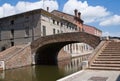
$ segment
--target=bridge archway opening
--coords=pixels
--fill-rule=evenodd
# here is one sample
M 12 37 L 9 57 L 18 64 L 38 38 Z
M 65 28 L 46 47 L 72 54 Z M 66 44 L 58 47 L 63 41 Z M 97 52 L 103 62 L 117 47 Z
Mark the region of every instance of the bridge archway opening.
M 89 54 L 93 52 L 94 50 L 94 48 L 87 44 L 83 42 L 79 43 L 72 43 L 64 46 L 60 51 L 57 58 L 59 60 L 57 61 L 62 61 L 67 59 L 71 59 L 69 58 L 79 56 L 85 54 Z
M 75 43 L 69 44 L 63 47 L 62 50 L 63 50 L 70 54 L 77 54 L 86 53 L 90 51 L 93 51 L 95 49 L 89 45 L 85 43 L 81 42 L 82 43 Z
M 61 50 L 62 48 L 63 50 L 63 47 L 68 45 L 71 44 L 82 43 L 79 41 L 71 41 L 73 42 L 67 41 L 69 42 L 60 42 L 48 44 L 41 47 L 37 49 L 36 53 L 35 54 L 35 64 L 40 65 L 57 65 L 58 61 L 59 57 L 58 59 L 58 55 Z M 66 58 L 70 58 L 71 57 L 69 54 L 69 57 L 64 57 Z

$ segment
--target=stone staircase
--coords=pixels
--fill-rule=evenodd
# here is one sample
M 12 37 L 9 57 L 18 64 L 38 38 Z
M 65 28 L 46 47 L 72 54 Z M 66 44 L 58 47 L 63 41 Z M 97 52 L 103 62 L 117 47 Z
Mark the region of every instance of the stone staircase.
M 32 57 L 31 53 L 31 49 L 30 44 L 27 44 L 23 45 L 19 45 L 11 47 L 1 52 L 0 53 L 0 63 L 3 62 L 4 62 L 3 65 L 5 67 L 0 67 L 0 70 L 11 69 L 20 67 L 30 65 L 32 64 L 32 58 L 30 57 Z
M 111 40 L 113 41 L 108 41 L 107 44 L 106 43 L 103 49 L 101 49 L 101 52 L 97 54 L 97 55 L 94 59 L 90 65 L 90 67 L 88 68 L 92 69 L 107 70 L 120 70 L 120 42 L 116 41 L 115 41 Z
M 7 49 L 1 52 L 0 53 L 0 61 L 3 60 L 1 61 L 5 60 L 4 61 L 8 58 L 12 56 L 24 47 L 26 46 L 24 45 L 16 45 L 18 46 L 14 46 Z
M 7 51 L 0 53 L 0 60 L 4 60 L 10 56 L 15 53 L 19 50 L 20 50 L 20 48 L 12 47 L 12 50 L 10 47 L 9 51 L 5 52 Z M 11 50 L 10 51 L 10 49 L 11 49 Z

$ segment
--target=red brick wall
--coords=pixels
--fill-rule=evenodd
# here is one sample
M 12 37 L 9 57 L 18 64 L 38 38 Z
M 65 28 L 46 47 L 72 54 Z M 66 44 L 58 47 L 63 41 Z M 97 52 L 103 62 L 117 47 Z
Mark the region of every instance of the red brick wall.
M 84 32 L 86 32 L 90 34 L 96 35 L 97 36 L 101 36 L 102 35 L 102 31 L 101 31 L 94 27 L 87 25 L 83 25 Z
M 94 28 L 87 25 L 83 25 L 84 32 L 85 32 L 95 35 L 95 29 Z

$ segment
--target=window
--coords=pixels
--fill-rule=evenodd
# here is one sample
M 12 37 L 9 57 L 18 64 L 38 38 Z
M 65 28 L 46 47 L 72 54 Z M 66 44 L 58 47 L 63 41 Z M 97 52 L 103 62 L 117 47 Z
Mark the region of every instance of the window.
M 43 26 L 43 36 L 46 36 L 46 26 Z
M 67 29 L 69 27 L 69 23 L 67 23 Z
M 11 20 L 10 23 L 12 25 L 14 25 L 14 20 Z
M 24 17 L 27 19 L 29 19 L 29 16 Z
M 59 30 L 57 30 L 58 35 L 59 34 Z
M 63 27 L 63 23 L 61 23 L 61 27 Z
M 63 33 L 63 31 L 60 32 Z
M 29 22 L 29 17 L 27 16 L 26 15 L 25 20 L 26 23 Z
M 53 29 L 53 34 L 55 34 L 55 29 Z
M 2 48 L 1 46 L 1 51 L 3 51 L 7 48 L 4 46 Z
M 14 46 L 14 42 L 12 40 L 11 45 L 12 46 Z
M 11 29 L 11 38 L 14 38 L 14 29 Z
M 75 27 L 75 30 L 77 30 L 77 27 Z
M 53 20 L 53 24 L 55 24 L 55 20 Z
M 25 30 L 25 37 L 29 37 L 29 27 L 26 27 Z
M 57 25 L 59 25 L 59 21 L 57 21 Z
M 0 42 L 1 40 L 1 30 L 0 32 Z

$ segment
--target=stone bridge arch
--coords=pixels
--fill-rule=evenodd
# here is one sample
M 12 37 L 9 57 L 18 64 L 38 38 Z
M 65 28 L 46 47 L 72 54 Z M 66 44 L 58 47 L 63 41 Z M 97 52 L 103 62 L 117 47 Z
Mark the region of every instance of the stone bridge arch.
M 91 47 L 96 48 L 96 47 L 100 42 L 100 37 L 95 36 L 84 32 L 74 32 L 70 33 L 65 33 L 53 35 L 51 35 L 39 38 L 31 43 L 31 47 L 33 56 L 34 59 L 33 59 L 35 62 L 35 64 L 57 64 L 57 57 L 58 53 L 65 45 L 73 43 L 82 43 L 80 42 L 86 43 L 91 46 Z

